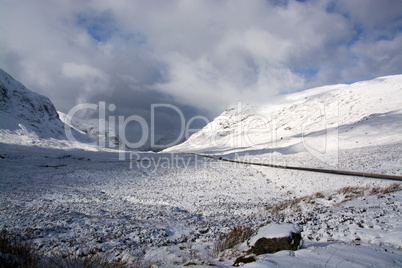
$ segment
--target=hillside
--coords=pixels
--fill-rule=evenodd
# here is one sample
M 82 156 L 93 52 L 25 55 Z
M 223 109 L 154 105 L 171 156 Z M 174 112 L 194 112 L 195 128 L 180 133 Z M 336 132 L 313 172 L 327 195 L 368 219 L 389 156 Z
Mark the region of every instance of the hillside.
M 66 114 L 62 112 L 58 111 L 58 114 L 61 121 L 72 129 L 80 133 L 89 137 L 93 140 L 98 142 L 101 141 L 108 147 L 118 147 L 121 141 L 118 135 L 109 136 L 111 135 L 106 131 L 100 131 L 99 126 L 99 122 L 104 122 L 106 130 L 109 128 L 109 122 L 105 120 L 106 121 L 102 121 L 97 119 L 83 119 L 75 117 L 76 118 L 71 118 Z
M 393 151 L 394 159 L 387 159 L 375 165 L 388 165 L 384 170 L 390 171 L 388 167 L 398 165 L 399 159 L 398 155 L 402 155 L 402 111 L 402 75 L 394 75 L 356 83 L 349 85 L 334 85 L 310 89 L 305 91 L 286 95 L 271 101 L 267 105 L 257 106 L 240 104 L 229 108 L 200 131 L 191 136 L 185 143 L 167 149 L 163 152 L 194 152 L 221 155 L 228 155 L 228 157 L 251 156 L 258 159 L 267 159 L 281 163 L 294 163 L 304 165 L 335 166 L 344 165 L 353 157 L 349 157 L 355 148 L 359 148 L 366 154 L 387 151 Z M 396 173 L 398 168 L 394 167 Z
M 65 124 L 61 121 L 57 112 L 52 102 L 46 97 L 32 91 L 27 88 L 3 70 L 0 68 L 0 128 L 1 142 L 5 143 L 29 145 L 33 144 L 48 147 L 68 147 L 72 145 L 67 140 L 65 132 Z M 82 142 L 91 142 L 90 137 L 73 129 L 72 133 L 76 139 Z
M 0 114 L 1 118 L 0 125 L 0 129 L 19 130 L 22 124 L 26 129 L 26 130 L 35 132 L 41 138 L 58 138 L 63 137 L 64 131 L 64 124 L 60 121 L 56 110 L 54 106 L 48 98 L 31 91 L 4 71 L 0 69 Z

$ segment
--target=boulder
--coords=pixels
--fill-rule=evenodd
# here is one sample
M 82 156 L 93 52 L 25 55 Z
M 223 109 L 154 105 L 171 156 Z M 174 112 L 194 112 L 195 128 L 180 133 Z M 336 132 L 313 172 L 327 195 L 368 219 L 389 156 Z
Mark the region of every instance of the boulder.
M 237 267 L 241 265 L 241 264 L 245 264 L 253 262 L 257 261 L 256 260 L 256 259 L 254 255 L 250 255 L 252 256 L 241 256 L 236 259 L 233 265 L 233 266 Z
M 249 248 L 246 254 L 254 254 L 258 255 L 262 254 L 273 253 L 283 250 L 296 250 L 300 248 L 302 244 L 301 229 L 298 225 L 294 224 L 277 224 L 273 223 L 263 227 L 259 229 L 257 234 L 246 241 Z

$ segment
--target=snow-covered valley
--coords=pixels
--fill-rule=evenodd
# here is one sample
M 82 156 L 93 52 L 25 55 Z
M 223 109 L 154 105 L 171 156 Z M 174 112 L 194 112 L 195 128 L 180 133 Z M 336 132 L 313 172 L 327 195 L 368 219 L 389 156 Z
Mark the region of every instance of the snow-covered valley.
M 401 176 L 402 156 L 402 76 L 393 76 L 350 85 L 331 86 L 288 95 L 274 106 L 257 107 L 245 106 L 240 115 L 236 107 L 229 109 L 202 130 L 183 143 L 159 153 L 127 151 L 125 161 L 119 161 L 118 151 L 80 143 L 72 143 L 58 136 L 42 136 L 34 130 L 45 127 L 36 120 L 31 130 L 18 127 L 18 123 L 30 126 L 25 109 L 18 110 L 25 116 L 22 121 L 8 110 L 1 111 L 2 118 L 8 118 L 15 128 L 2 127 L 0 149 L 0 228 L 17 235 L 19 239 L 30 242 L 35 251 L 44 256 L 74 256 L 81 258 L 91 255 L 105 256 L 112 262 L 121 262 L 129 266 L 166 266 L 200 265 L 232 266 L 236 258 L 244 254 L 239 246 L 217 251 L 216 243 L 235 227 L 249 228 L 254 231 L 271 222 L 298 224 L 302 230 L 303 246 L 300 250 L 258 255 L 255 262 L 243 265 L 247 267 L 368 267 L 402 267 L 402 192 L 399 183 L 378 179 L 308 172 L 226 162 L 190 154 L 195 152 L 259 162 L 312 167 L 329 167 L 347 170 L 388 174 Z M 248 121 L 249 131 L 244 133 L 239 126 L 244 121 L 257 115 L 256 120 Z M 234 142 L 239 138 L 248 141 L 247 146 L 239 146 Z M 262 125 L 262 118 L 271 119 L 275 124 Z M 321 107 L 325 112 L 325 124 L 321 124 Z M 62 122 L 55 117 L 57 128 L 62 129 Z M 45 126 L 51 128 L 53 123 L 46 122 Z M 301 127 L 301 118 L 307 123 Z
M 346 265 L 357 265 L 400 266 L 402 262 L 402 228 L 401 217 L 402 191 L 381 194 L 375 190 L 391 186 L 393 182 L 371 179 L 273 169 L 209 160 L 185 154 L 155 154 L 135 153 L 132 159 L 145 161 L 118 161 L 116 153 L 75 151 L 18 147 L 3 144 L 1 164 L 1 227 L 30 239 L 39 252 L 49 256 L 71 252 L 80 256 L 91 254 L 105 254 L 112 260 L 124 260 L 130 264 L 139 259 L 163 266 L 180 265 L 190 262 L 200 264 L 212 264 L 229 267 L 240 253 L 228 252 L 218 258 L 213 246 L 220 236 L 236 226 L 246 226 L 255 229 L 272 221 L 297 223 L 303 228 L 304 248 L 294 253 L 277 253 L 273 255 L 261 255 L 256 263 L 269 266 L 286 266 L 290 264 L 323 265 L 328 261 L 329 266 L 335 266 L 342 261 Z M 363 194 L 344 193 L 341 189 L 347 186 L 364 188 Z M 287 202 L 297 200 L 291 207 Z

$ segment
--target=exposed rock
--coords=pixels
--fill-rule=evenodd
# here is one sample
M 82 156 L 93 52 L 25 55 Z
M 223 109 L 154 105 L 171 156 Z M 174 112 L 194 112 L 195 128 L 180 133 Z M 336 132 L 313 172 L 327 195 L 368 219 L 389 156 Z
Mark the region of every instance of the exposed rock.
M 188 262 L 183 265 L 184 266 L 194 266 L 198 264 L 195 262 Z
M 27 88 L 3 70 L 0 68 L 0 131 L 4 136 L 4 133 L 16 133 L 25 141 L 29 140 L 26 136 L 38 137 L 44 139 L 66 139 L 65 129 L 65 125 L 60 119 L 58 114 L 52 102 L 46 97 L 32 91 Z M 73 129 L 74 136 L 82 142 L 90 142 L 91 140 L 85 135 L 81 135 Z M 3 141 L 11 142 L 11 140 L 6 140 L 3 135 Z
M 247 242 L 247 245 L 251 248 L 246 252 L 249 254 L 254 254 L 258 255 L 262 254 L 273 253 L 283 250 L 296 250 L 300 248 L 302 240 L 300 227 L 298 225 L 290 224 L 270 224 L 259 229 L 258 234 L 250 238 Z
M 256 259 L 254 255 L 250 255 L 252 256 L 241 256 L 236 259 L 233 265 L 233 266 L 237 266 L 236 267 L 243 263 L 244 264 L 254 262 L 256 261 Z
M 31 91 L 17 81 L 10 75 L 1 69 L 0 70 L 0 103 L 3 103 L 0 107 L 1 123 L 0 128 L 13 130 L 21 128 L 17 125 L 20 123 L 31 129 L 39 134 L 39 136 L 49 136 L 57 138 L 60 135 L 64 133 L 64 125 L 60 120 L 55 108 L 51 101 L 46 97 Z

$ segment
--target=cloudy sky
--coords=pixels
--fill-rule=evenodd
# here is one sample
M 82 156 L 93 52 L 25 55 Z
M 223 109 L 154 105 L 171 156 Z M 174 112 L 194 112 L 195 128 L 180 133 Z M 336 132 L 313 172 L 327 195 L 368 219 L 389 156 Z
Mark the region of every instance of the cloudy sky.
M 104 102 L 115 104 L 117 108 L 113 115 L 139 115 L 149 121 L 150 105 L 156 103 L 167 103 L 180 107 L 187 119 L 195 115 L 203 115 L 210 119 L 222 112 L 226 107 L 239 101 L 256 103 L 267 102 L 277 95 L 327 84 L 348 83 L 382 76 L 402 73 L 402 0 L 314 0 L 310 1 L 278 0 L 186 0 L 155 0 L 147 1 L 105 0 L 99 1 L 55 0 L 0 0 L 0 67 L 34 91 L 49 97 L 59 111 L 68 112 L 75 104 Z M 174 133 L 180 121 L 176 112 L 168 108 L 156 110 L 159 133 Z

